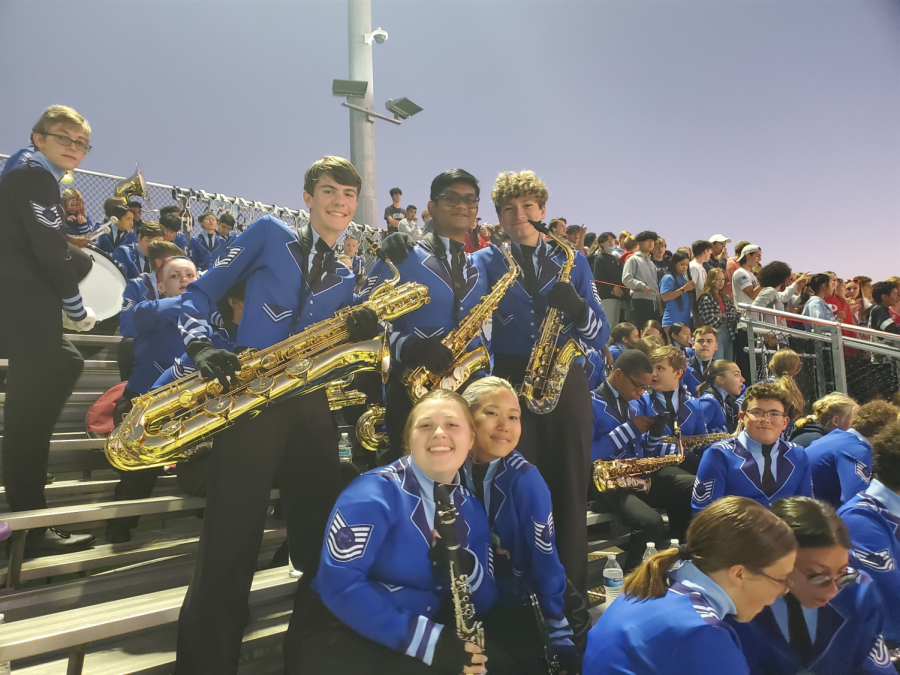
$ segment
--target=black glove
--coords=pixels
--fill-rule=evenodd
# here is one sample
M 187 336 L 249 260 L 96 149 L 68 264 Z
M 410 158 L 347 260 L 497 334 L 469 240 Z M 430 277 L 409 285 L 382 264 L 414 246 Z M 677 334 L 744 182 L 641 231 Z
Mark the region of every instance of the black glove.
M 415 240 L 406 233 L 395 232 L 385 237 L 378 249 L 378 257 L 383 260 L 389 258 L 396 265 L 401 264 L 408 256 L 408 252 L 414 249 Z
M 493 562 L 494 578 L 496 579 L 512 577 L 512 567 L 510 555 L 506 553 L 499 553 L 495 548 L 493 555 Z
M 570 283 L 562 282 L 557 282 L 550 290 L 547 296 L 547 301 L 549 306 L 569 314 L 577 322 L 583 321 L 587 313 L 587 302 L 577 294 L 578 293 Z
M 443 675 L 460 675 L 465 667 L 472 665 L 473 654 L 465 650 L 465 642 L 456 635 L 453 626 L 445 625 L 440 634 L 436 643 L 432 663 L 432 670 Z
M 556 651 L 560 666 L 560 671 L 566 675 L 579 675 L 582 669 L 583 657 L 578 653 L 574 647 L 568 648 L 557 648 Z
M 361 308 L 351 312 L 346 323 L 349 335 L 349 341 L 353 343 L 367 340 L 375 336 L 381 332 L 381 327 L 378 321 L 377 314 L 370 308 Z
M 654 417 L 652 422 L 648 431 L 649 436 L 654 437 L 661 437 L 664 433 L 668 415 L 662 414 Z
M 196 340 L 189 343 L 186 350 L 188 355 L 194 363 L 202 376 L 206 380 L 218 380 L 219 384 L 223 386 L 223 391 L 227 392 L 230 387 L 228 380 L 229 376 L 234 384 L 238 381 L 236 375 L 241 369 L 241 363 L 236 354 L 224 349 L 217 349 L 207 340 Z
M 442 344 L 439 337 L 423 338 L 413 335 L 408 337 L 403 347 L 401 359 L 404 364 L 412 368 L 422 366 L 434 373 L 445 373 L 453 363 L 453 353 L 449 348 Z

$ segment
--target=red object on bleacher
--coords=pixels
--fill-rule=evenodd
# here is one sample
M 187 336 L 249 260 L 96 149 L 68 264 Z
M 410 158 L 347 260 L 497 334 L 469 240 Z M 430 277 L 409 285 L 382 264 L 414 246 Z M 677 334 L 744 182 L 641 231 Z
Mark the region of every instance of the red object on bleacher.
M 113 414 L 114 408 L 121 399 L 127 382 L 123 382 L 116 385 L 101 395 L 88 411 L 85 422 L 87 432 L 102 435 L 107 435 L 114 429 Z

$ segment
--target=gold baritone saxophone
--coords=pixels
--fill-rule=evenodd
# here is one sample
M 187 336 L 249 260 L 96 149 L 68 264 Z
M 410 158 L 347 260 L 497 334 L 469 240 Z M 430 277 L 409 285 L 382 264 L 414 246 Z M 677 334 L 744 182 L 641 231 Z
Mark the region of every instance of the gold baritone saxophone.
M 530 411 L 536 414 L 546 414 L 554 410 L 559 400 L 565 380 L 571 365 L 576 359 L 585 355 L 584 350 L 572 337 L 561 347 L 557 346 L 563 323 L 563 313 L 555 308 L 548 307 L 541 325 L 539 338 L 533 347 L 520 391 L 521 395 Z M 571 271 L 575 265 L 576 253 L 571 244 L 551 231 L 547 230 L 548 236 L 553 239 L 567 256 L 557 277 L 557 283 L 570 281 Z
M 385 431 L 376 431 L 376 427 L 383 427 L 385 419 L 385 408 L 377 405 L 371 405 L 359 418 L 356 424 L 356 435 L 361 446 L 366 450 L 371 452 L 375 452 L 382 448 L 387 448 L 389 444 L 389 439 Z
M 506 291 L 514 284 L 518 275 L 518 267 L 505 245 L 501 250 L 506 259 L 509 269 L 495 284 L 487 296 L 483 296 L 479 304 L 473 308 L 457 327 L 444 337 L 442 344 L 450 349 L 455 359 L 446 373 L 433 373 L 421 365 L 405 375 L 403 380 L 413 404 L 430 391 L 440 388 L 455 392 L 477 370 L 490 367 L 490 356 L 486 348 L 482 345 L 473 350 L 466 352 L 467 347 L 482 329 L 483 325 L 492 315 Z
M 133 470 L 169 464 L 189 457 L 216 433 L 234 424 L 240 416 L 250 413 L 256 414 L 269 403 L 284 396 L 310 392 L 326 386 L 333 381 L 363 370 L 380 370 L 386 381 L 390 360 L 386 334 L 360 343 L 348 343 L 347 320 L 351 312 L 363 308 L 373 309 L 380 322 L 391 321 L 428 303 L 427 287 L 414 283 L 398 284 L 400 277 L 395 267 L 388 262 L 394 277 L 374 291 L 367 302 L 337 311 L 333 317 L 315 324 L 277 344 L 261 350 L 249 349 L 238 355 L 242 365 L 237 382 L 226 394 L 218 383 L 204 381 L 198 372 L 136 398 L 133 409 L 107 439 L 105 453 L 111 464 L 120 470 Z

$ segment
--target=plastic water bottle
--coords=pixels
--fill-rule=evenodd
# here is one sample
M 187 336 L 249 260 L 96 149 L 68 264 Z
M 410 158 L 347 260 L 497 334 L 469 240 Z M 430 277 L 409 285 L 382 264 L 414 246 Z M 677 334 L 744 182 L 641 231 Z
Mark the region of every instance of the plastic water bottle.
M 606 563 L 603 570 L 604 585 L 606 597 L 606 602 L 610 603 L 621 594 L 622 590 L 624 577 L 622 569 L 616 560 L 616 554 L 608 554 Z
M 654 542 L 647 542 L 645 551 L 642 558 L 642 562 L 647 562 L 650 558 L 658 553 Z
M 680 544 L 678 539 L 671 539 L 670 542 L 670 548 L 675 548 L 675 549 L 679 548 Z
M 10 662 L 4 662 L 0 664 L 0 675 L 10 675 L 11 669 Z M 0 614 L 0 624 L 5 624 L 5 618 L 3 614 Z
M 347 433 L 342 433 L 338 448 L 340 461 L 345 462 L 352 462 L 352 444 Z

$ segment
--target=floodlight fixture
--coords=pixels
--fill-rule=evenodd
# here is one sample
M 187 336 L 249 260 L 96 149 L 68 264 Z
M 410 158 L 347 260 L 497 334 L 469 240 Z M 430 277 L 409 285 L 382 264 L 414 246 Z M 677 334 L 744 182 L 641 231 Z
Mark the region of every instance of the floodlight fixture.
M 409 99 L 404 97 L 404 98 L 388 100 L 385 105 L 386 109 L 393 114 L 395 119 L 404 120 L 422 111 L 424 109 Z
M 364 80 L 348 80 L 334 79 L 332 87 L 332 95 L 337 96 L 354 97 L 361 98 L 365 96 L 368 88 L 368 82 Z

